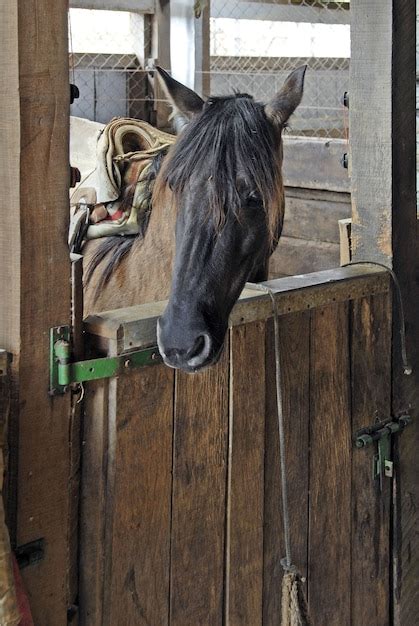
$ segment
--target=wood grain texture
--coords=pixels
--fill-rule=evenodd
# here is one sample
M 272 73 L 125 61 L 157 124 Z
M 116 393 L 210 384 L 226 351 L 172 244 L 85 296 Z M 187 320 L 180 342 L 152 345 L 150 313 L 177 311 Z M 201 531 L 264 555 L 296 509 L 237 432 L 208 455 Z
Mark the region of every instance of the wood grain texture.
M 2 120 L 1 162 L 3 203 L 0 212 L 1 254 L 0 283 L 1 299 L 0 344 L 14 354 L 12 370 L 12 430 L 19 430 L 17 528 L 16 538 L 19 545 L 43 537 L 46 544 L 45 560 L 22 572 L 29 595 L 35 622 L 44 626 L 62 626 L 67 620 L 69 558 L 77 557 L 68 551 L 69 498 L 68 481 L 70 472 L 69 443 L 70 396 L 48 398 L 49 369 L 48 354 L 48 333 L 50 327 L 68 323 L 70 315 L 70 275 L 66 233 L 68 218 L 68 110 L 69 102 L 68 69 L 67 4 L 64 0 L 32 0 L 25 3 L 7 0 L 1 4 L 2 76 L 6 81 L 0 97 L 0 116 Z
M 327 190 L 346 193 L 350 191 L 350 180 L 348 176 L 348 171 L 341 167 L 340 160 L 347 147 L 346 141 L 342 139 L 333 139 L 290 137 L 285 137 L 283 141 L 284 145 L 284 164 L 283 169 L 285 185 L 291 187 L 299 187 L 307 189 Z
M 263 557 L 264 462 L 265 434 L 265 324 L 261 321 L 233 328 L 230 333 L 230 401 L 229 454 L 227 516 L 226 600 L 226 623 L 232 626 L 247 624 L 262 625 Z
M 307 576 L 309 468 L 308 464 L 309 436 L 309 382 L 310 312 L 283 316 L 280 320 L 280 347 L 287 462 L 287 477 L 289 488 L 290 519 L 292 520 L 291 537 L 293 560 L 301 573 Z M 284 557 L 280 476 L 278 427 L 275 382 L 275 355 L 273 323 L 271 319 L 267 325 L 266 340 L 266 403 L 264 543 L 263 626 L 276 626 L 280 623 L 282 567 L 279 560 Z
M 388 263 L 392 254 L 391 214 L 392 198 L 392 81 L 392 11 L 393 0 L 382 2 L 378 0 L 355 0 L 351 5 L 351 15 L 352 19 L 350 79 L 351 88 L 349 116 L 350 120 L 351 173 L 352 187 L 352 239 L 354 259 L 370 259 Z
M 352 255 L 351 244 L 351 230 L 352 222 L 351 218 L 339 220 L 340 254 L 340 265 L 342 266 L 348 264 L 351 260 Z
M 173 480 L 170 611 L 170 626 L 196 626 L 204 624 L 217 626 L 223 622 L 223 596 L 225 544 L 226 488 L 228 420 L 228 346 L 226 346 L 220 362 L 215 366 L 195 375 L 189 375 L 179 371 L 176 375 Z
M 383 262 L 393 267 L 399 279 L 404 301 L 407 324 L 407 342 L 413 373 L 409 379 L 402 374 L 399 346 L 394 342 L 393 363 L 393 415 L 409 409 L 414 419 L 410 432 L 397 440 L 396 476 L 393 544 L 395 564 L 394 573 L 394 610 L 393 619 L 396 626 L 419 623 L 419 491 L 417 476 L 417 448 L 419 444 L 419 318 L 417 314 L 417 304 L 419 300 L 419 259 L 418 250 L 419 238 L 416 195 L 416 111 L 415 107 L 416 69 L 416 6 L 411 0 L 393 0 L 386 2 L 375 0 L 354 0 L 351 4 L 352 25 L 350 133 L 352 160 L 352 205 L 354 229 L 353 240 L 354 260 L 369 259 Z M 395 316 L 393 336 L 398 337 L 398 320 Z
M 114 440 L 112 485 L 108 477 L 107 494 L 107 559 L 105 579 L 104 610 L 103 626 L 145 626 L 157 624 L 163 626 L 168 623 L 169 609 L 169 577 L 172 469 L 173 401 L 174 371 L 162 365 L 142 369 L 117 378 L 115 413 L 110 415 L 110 421 L 114 422 L 114 434 L 109 437 Z
M 286 204 L 283 232 L 283 236 L 313 241 L 319 241 L 333 243 L 339 243 L 339 230 L 338 223 L 340 219 L 348 218 L 351 214 L 350 195 L 345 193 L 317 192 L 303 189 L 285 188 Z
M 349 300 L 371 294 L 389 292 L 389 277 L 387 272 L 382 268 L 367 264 L 341 268 L 271 280 L 266 283 L 275 294 L 278 310 L 281 315 L 293 312 L 298 312 L 330 303 Z M 108 311 L 90 317 L 85 320 L 85 329 L 91 343 L 97 343 L 98 338 L 117 340 L 119 350 L 123 351 L 131 349 L 156 345 L 156 324 L 158 318 L 163 312 L 168 302 L 163 301 Z M 253 321 L 269 319 L 272 315 L 272 304 L 268 295 L 249 289 L 244 289 L 230 316 L 229 325 L 234 326 Z
M 105 567 L 106 492 L 107 474 L 108 430 L 109 380 L 90 382 L 86 387 L 84 406 L 81 487 L 80 499 L 79 558 L 79 571 L 80 575 L 79 590 L 79 618 L 81 626 L 102 626 L 103 602 L 103 586 Z
M 369 446 L 363 449 L 354 449 L 352 457 L 352 525 L 351 570 L 352 623 L 384 626 L 391 623 L 390 614 L 390 521 L 391 481 L 384 478 L 382 493 L 378 481 L 372 478 L 372 464 L 376 446 Z M 354 436 L 360 429 L 371 425 L 376 421 L 388 420 L 391 416 L 391 296 L 387 295 L 357 300 L 352 303 L 351 324 L 352 430 Z
M 349 626 L 351 619 L 350 587 L 351 583 L 351 469 L 350 376 L 348 346 L 348 305 L 343 303 L 317 309 L 312 312 L 311 326 L 310 423 L 310 488 L 309 521 L 309 611 L 314 624 L 326 624 L 330 626 Z
M 170 40 L 170 25 L 171 19 L 170 0 L 156 0 L 155 5 L 155 12 L 152 18 L 152 57 L 155 59 L 156 63 L 168 71 L 171 69 Z M 169 118 L 171 110 L 164 91 L 155 72 L 153 79 L 155 121 L 153 121 L 158 128 L 165 129 L 169 126 Z
M 278 275 L 285 275 L 289 276 L 331 269 L 339 266 L 340 258 L 340 247 L 338 243 L 334 243 L 319 241 L 314 241 L 298 238 L 282 236 L 278 245 L 270 260 L 269 271 L 270 279 L 274 278 Z
M 394 543 L 397 557 L 394 619 L 396 626 L 419 623 L 419 484 L 417 466 L 417 453 L 419 445 L 419 318 L 418 314 L 419 292 L 419 221 L 417 217 L 416 180 L 416 162 L 415 155 L 417 147 L 415 93 L 416 85 L 416 4 L 405 0 L 393 1 L 392 86 L 392 153 L 392 217 L 393 267 L 399 279 L 405 306 L 408 353 L 413 372 L 409 378 L 403 374 L 399 343 L 394 341 L 393 366 L 393 415 L 409 410 L 412 417 L 412 425 L 409 432 L 398 438 L 396 451 L 397 485 L 395 492 L 396 506 L 393 517 L 395 522 Z M 397 338 L 399 320 L 395 314 L 393 334 Z

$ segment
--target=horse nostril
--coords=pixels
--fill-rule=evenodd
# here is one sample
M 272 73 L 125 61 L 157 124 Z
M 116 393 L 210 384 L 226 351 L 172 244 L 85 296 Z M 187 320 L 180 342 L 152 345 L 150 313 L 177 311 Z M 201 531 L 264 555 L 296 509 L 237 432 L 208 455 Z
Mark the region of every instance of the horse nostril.
M 201 334 L 203 335 L 198 336 L 192 348 L 188 351 L 187 356 L 187 363 L 189 367 L 196 367 L 203 364 L 207 359 L 210 354 L 212 345 L 211 337 L 206 333 Z
M 200 354 L 204 350 L 205 346 L 205 340 L 204 335 L 200 335 L 195 342 L 194 346 L 188 351 L 187 356 L 188 360 L 194 358 Z

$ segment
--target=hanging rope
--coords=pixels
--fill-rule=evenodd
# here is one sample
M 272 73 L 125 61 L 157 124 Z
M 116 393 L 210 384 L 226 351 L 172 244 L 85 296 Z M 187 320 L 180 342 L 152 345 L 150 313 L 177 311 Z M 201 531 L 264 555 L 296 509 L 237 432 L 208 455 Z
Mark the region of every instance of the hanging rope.
M 282 501 L 283 523 L 285 550 L 285 557 L 280 561 L 284 571 L 282 582 L 282 599 L 281 603 L 282 611 L 281 626 L 309 626 L 309 620 L 303 585 L 304 580 L 292 561 L 289 510 L 286 468 L 286 453 L 285 434 L 282 393 L 280 359 L 279 324 L 279 315 L 276 300 L 273 291 L 263 284 L 247 283 L 246 287 L 267 293 L 270 297 L 272 305 L 274 324 L 276 393 L 280 459 L 280 470 Z
M 412 367 L 408 361 L 406 344 L 405 315 L 402 295 L 399 281 L 394 271 L 384 263 L 362 260 L 360 261 L 351 261 L 348 263 L 342 265 L 341 267 L 347 267 L 355 265 L 372 265 L 380 267 L 386 270 L 389 274 L 392 280 L 395 290 L 399 315 L 399 321 L 400 325 L 399 329 L 400 339 L 400 345 L 403 373 L 408 376 L 412 374 Z

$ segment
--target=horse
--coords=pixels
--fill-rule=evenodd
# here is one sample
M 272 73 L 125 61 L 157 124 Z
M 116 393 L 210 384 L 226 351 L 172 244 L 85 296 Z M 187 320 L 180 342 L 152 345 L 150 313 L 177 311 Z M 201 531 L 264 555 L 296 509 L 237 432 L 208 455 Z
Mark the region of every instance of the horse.
M 306 66 L 301 66 L 288 76 L 279 92 L 266 104 L 258 103 L 251 95 L 239 93 L 223 97 L 212 96 L 205 100 L 192 90 L 174 79 L 162 67 L 155 68 L 172 107 L 178 138 L 166 155 L 155 156 L 149 175 L 151 208 L 138 235 L 129 237 L 110 237 L 85 243 L 85 314 L 169 298 L 168 304 L 158 323 L 157 332 L 159 349 L 166 365 L 189 372 L 195 372 L 216 362 L 221 354 L 230 313 L 246 282 L 266 281 L 269 258 L 277 245 L 281 234 L 285 204 L 282 174 L 282 133 L 290 117 L 302 100 Z

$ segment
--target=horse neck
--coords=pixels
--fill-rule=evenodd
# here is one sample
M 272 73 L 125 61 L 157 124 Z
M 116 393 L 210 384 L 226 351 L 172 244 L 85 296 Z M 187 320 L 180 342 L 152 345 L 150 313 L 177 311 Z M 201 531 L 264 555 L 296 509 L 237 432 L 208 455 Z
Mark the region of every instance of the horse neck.
M 111 277 L 108 283 L 101 289 L 100 293 L 96 298 L 95 289 L 100 275 L 101 267 L 97 269 L 85 291 L 85 298 L 84 312 L 85 316 L 102 311 L 162 300 L 168 297 L 170 286 L 175 243 L 174 239 L 175 225 L 175 212 L 169 208 L 154 205 L 145 236 L 142 241 L 137 240 L 128 254 L 122 261 Z M 85 258 L 87 263 L 89 258 L 100 243 L 92 240 L 87 246 Z

